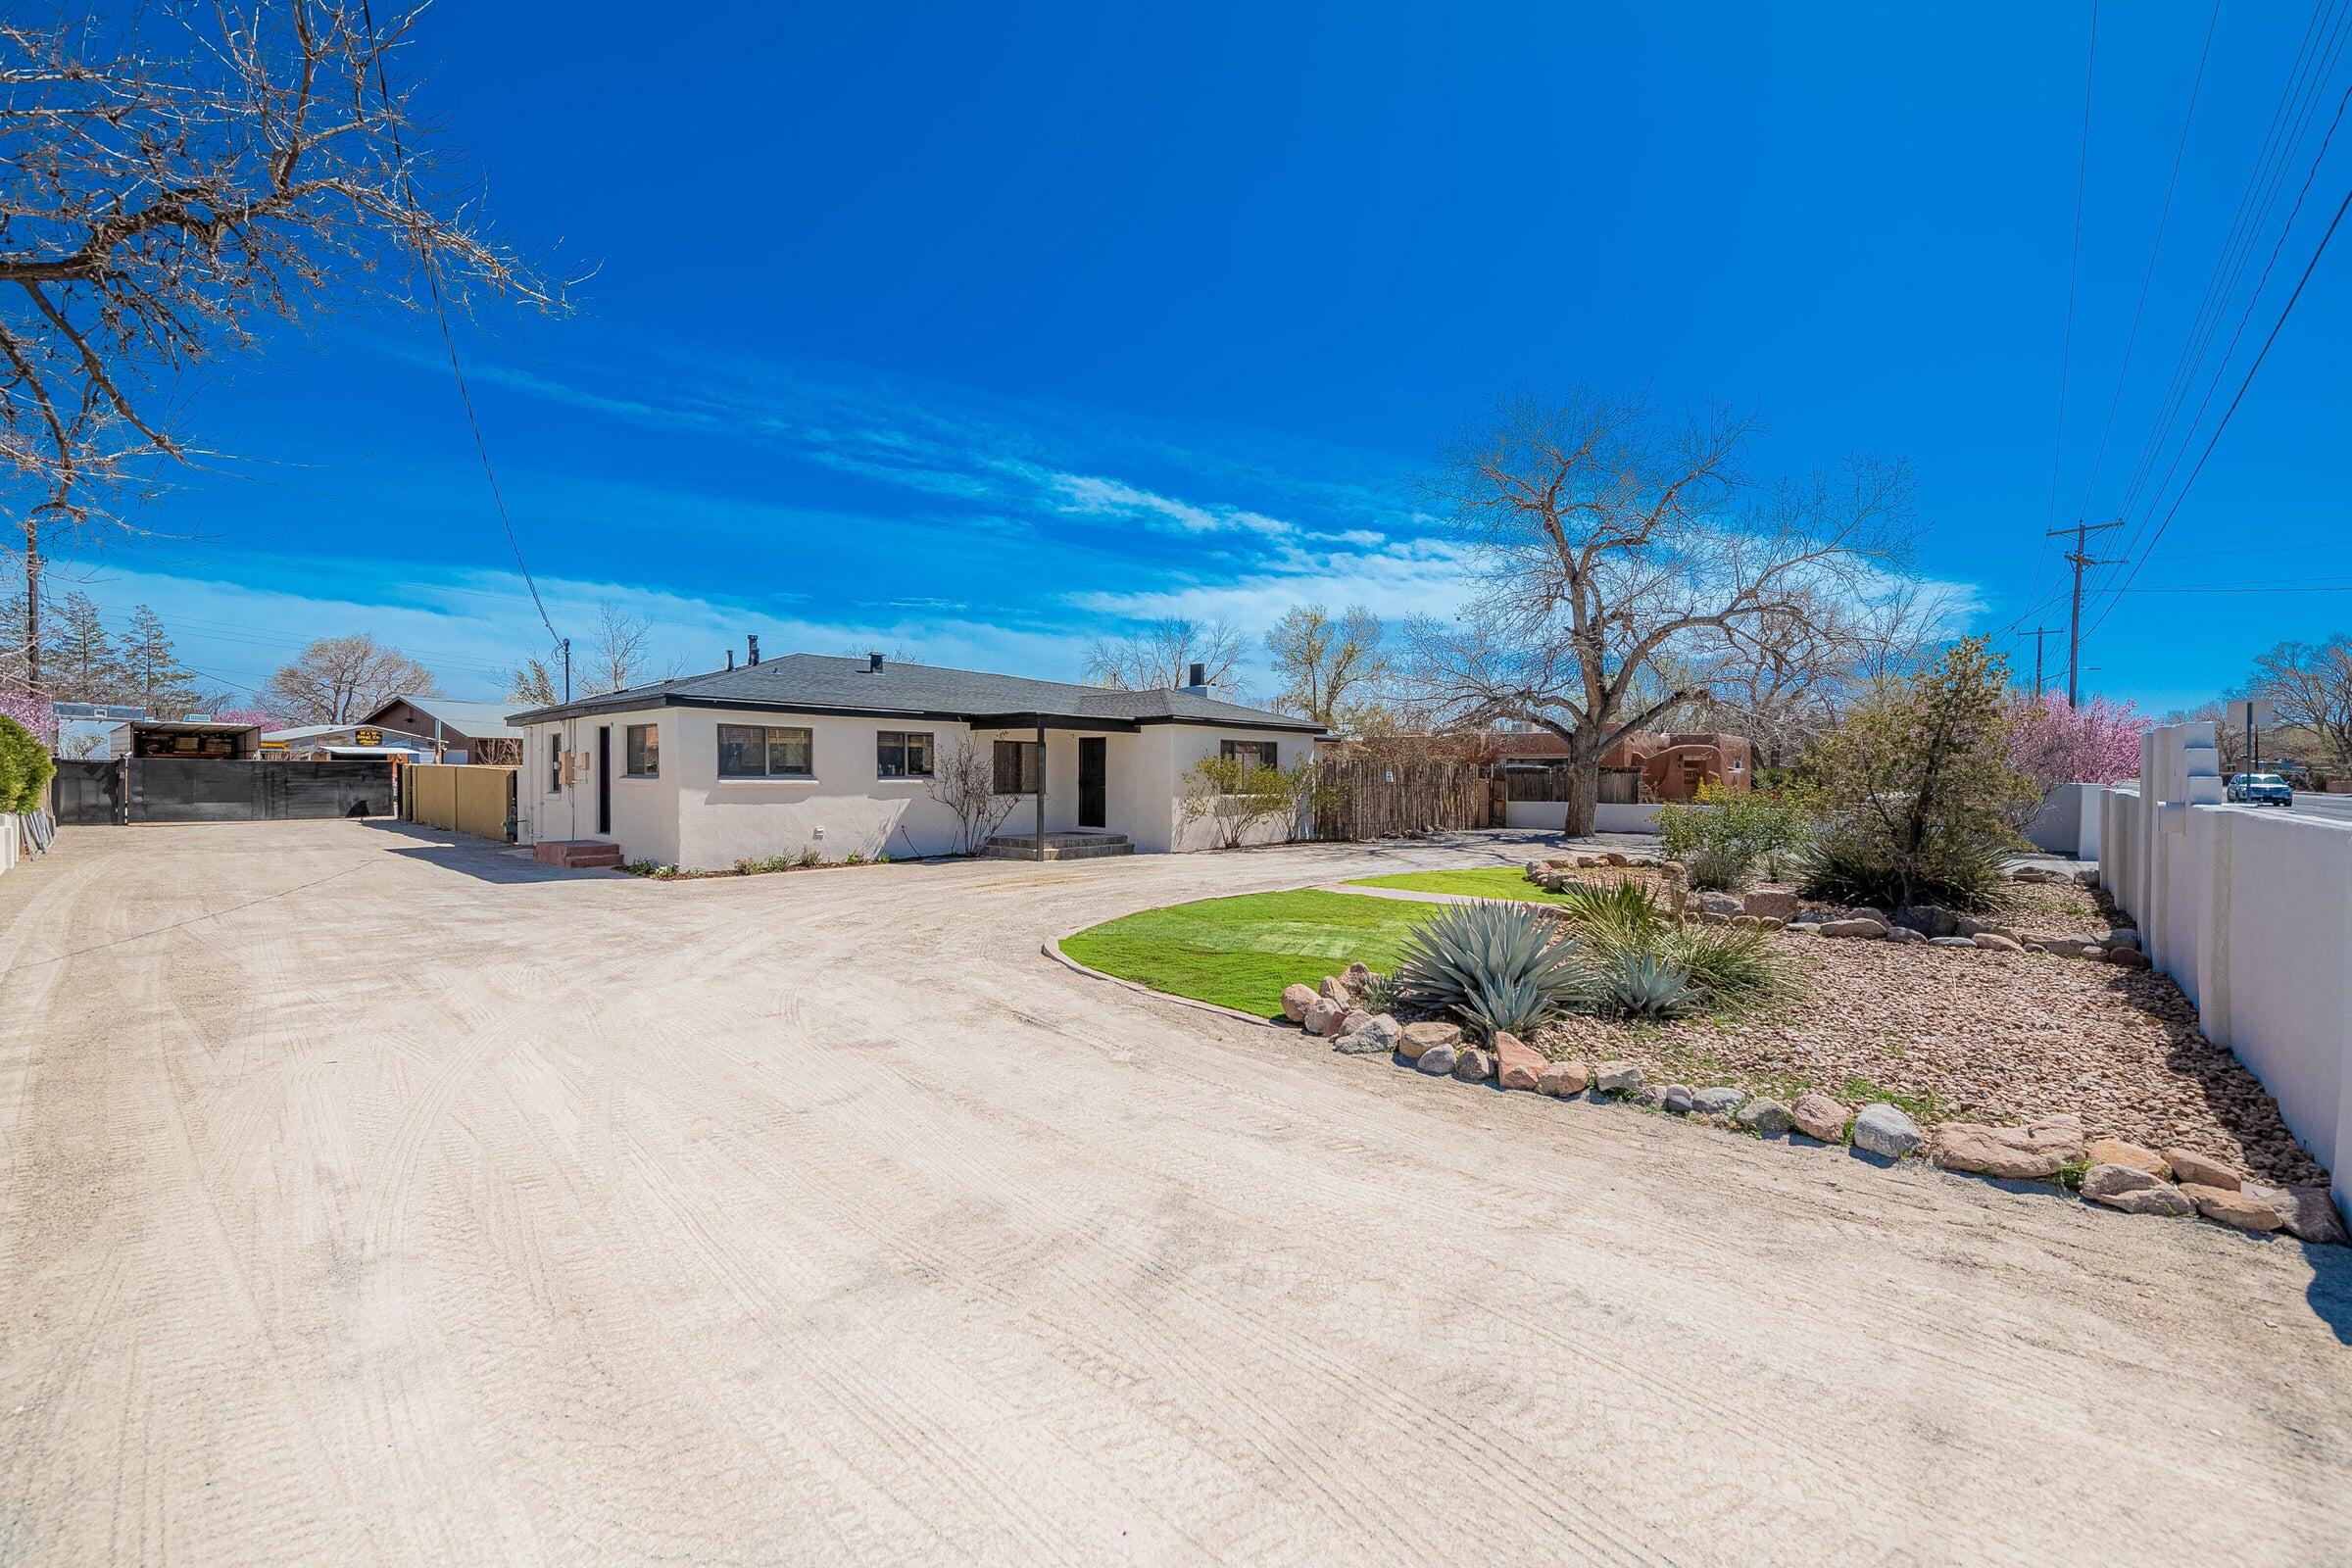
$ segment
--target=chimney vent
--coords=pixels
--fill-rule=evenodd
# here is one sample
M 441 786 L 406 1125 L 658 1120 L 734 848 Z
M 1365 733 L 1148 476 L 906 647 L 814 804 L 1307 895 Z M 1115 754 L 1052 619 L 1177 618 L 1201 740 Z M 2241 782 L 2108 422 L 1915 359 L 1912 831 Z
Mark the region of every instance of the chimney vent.
M 1193 662 L 1188 666 L 1188 676 L 1187 685 L 1191 688 L 1204 688 L 1207 684 L 1205 664 L 1200 662 Z
M 747 634 L 747 664 L 757 666 L 760 662 L 759 639 L 758 634 Z
M 735 657 L 734 652 L 730 647 L 726 652 L 726 669 L 732 671 L 735 667 Z
M 878 651 L 869 651 L 866 656 L 867 662 L 867 669 L 869 673 L 879 672 L 884 668 L 885 657 L 883 653 Z

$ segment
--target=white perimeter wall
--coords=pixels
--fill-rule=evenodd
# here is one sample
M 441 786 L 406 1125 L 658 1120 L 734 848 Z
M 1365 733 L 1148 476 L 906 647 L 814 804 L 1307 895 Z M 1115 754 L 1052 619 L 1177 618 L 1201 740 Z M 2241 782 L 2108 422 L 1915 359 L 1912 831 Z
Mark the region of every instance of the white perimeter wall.
M 2071 782 L 2054 787 L 2024 828 L 2024 836 L 2036 847 L 2051 853 L 2074 856 L 2086 860 L 2099 858 L 2101 805 L 2106 786 Z
M 1619 804 L 1603 803 L 1595 807 L 1594 832 L 1625 833 L 1645 833 L 1655 831 L 1658 804 Z M 1565 831 L 1567 803 L 1508 801 L 1505 806 L 1505 826 L 1516 829 Z
M 2351 1213 L 2352 1173 L 2341 1168 L 2352 1156 L 2352 823 L 2269 808 L 2216 803 L 2219 781 L 2209 723 L 2160 728 L 2145 742 L 2141 784 L 2105 790 L 2101 804 L 2102 883 L 2139 923 L 2147 956 L 2195 1002 L 2207 1037 L 2230 1048 L 2276 1097 L 2289 1131 L 2334 1173 L 2336 1202 Z
M 22 820 L 14 813 L 0 813 L 0 874 L 15 866 L 20 858 L 22 840 Z

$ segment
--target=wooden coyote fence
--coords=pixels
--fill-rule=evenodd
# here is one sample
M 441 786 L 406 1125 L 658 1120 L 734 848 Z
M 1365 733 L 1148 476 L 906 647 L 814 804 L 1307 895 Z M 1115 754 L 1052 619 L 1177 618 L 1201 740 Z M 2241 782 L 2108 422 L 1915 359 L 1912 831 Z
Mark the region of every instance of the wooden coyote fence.
M 1356 757 L 1317 761 L 1313 838 L 1324 841 L 1353 841 L 1414 836 L 1442 831 L 1486 828 L 1491 822 L 1487 770 L 1471 764 L 1442 760 L 1387 760 Z

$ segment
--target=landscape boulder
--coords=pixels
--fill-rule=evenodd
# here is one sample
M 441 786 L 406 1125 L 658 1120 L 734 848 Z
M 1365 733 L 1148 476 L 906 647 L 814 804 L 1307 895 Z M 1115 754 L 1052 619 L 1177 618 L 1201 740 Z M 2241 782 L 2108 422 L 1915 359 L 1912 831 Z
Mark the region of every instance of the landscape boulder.
M 1854 1147 L 1887 1159 L 1900 1159 L 1918 1151 L 1925 1141 L 1921 1130 L 1909 1115 L 1892 1103 L 1877 1102 L 1859 1112 L 1853 1123 L 1851 1141 Z
M 2150 961 L 2138 948 L 2126 946 L 2117 946 L 2108 950 L 2107 962 L 2132 970 L 2145 970 L 2151 967 Z
M 1728 1116 L 1737 1111 L 1748 1099 L 1743 1091 L 1728 1086 L 1719 1086 L 1699 1090 L 1691 1095 L 1691 1110 L 1698 1114 Z
M 1864 916 L 1821 922 L 1817 932 L 1824 938 L 1878 939 L 1885 938 L 1889 927 L 1876 919 Z
M 1349 964 L 1340 978 L 1353 997 L 1359 1000 L 1369 992 L 1378 977 L 1368 966 L 1359 960 Z
M 1320 984 L 1319 995 L 1325 1000 L 1333 1003 L 1345 1010 L 1353 1005 L 1354 998 L 1343 980 L 1338 976 L 1326 975 Z
M 1897 908 L 1891 917 L 1894 925 L 1910 929 L 1930 938 L 1956 935 L 1958 918 L 1950 909 L 1935 905 L 1912 905 Z
M 1453 1072 L 1457 1064 L 1457 1054 L 1454 1047 L 1447 1045 L 1435 1045 L 1424 1049 L 1412 1062 L 1418 1071 L 1435 1076 L 1445 1076 Z
M 1337 1036 L 1344 1037 L 1356 1033 L 1370 1023 L 1372 1016 L 1367 1010 L 1357 1006 L 1351 1006 L 1344 1013 Z
M 2131 927 L 2111 929 L 2106 935 L 2105 945 L 2109 947 L 2128 947 L 2135 949 L 2141 947 L 2141 938 L 2138 929 Z
M 1944 948 L 1975 950 L 1977 945 L 1973 938 L 1955 936 L 1928 938 L 1929 944 Z
M 2326 1187 L 2298 1186 L 2278 1190 L 2266 1190 L 2265 1195 L 2281 1216 L 2282 1228 L 2297 1239 L 2314 1244 L 2346 1245 L 2347 1230 Z
M 2080 1194 L 2086 1200 L 2104 1202 L 2120 1195 L 2170 1187 L 2164 1179 L 2138 1166 L 2112 1162 L 2094 1161 L 2083 1176 Z
M 1841 1143 L 1850 1114 L 1848 1107 L 1837 1100 L 1817 1092 L 1809 1092 L 1800 1096 L 1789 1108 L 1789 1116 L 1797 1130 L 1812 1138 L 1827 1143 Z
M 1663 1109 L 1675 1114 L 1689 1114 L 1693 1107 L 1694 1100 L 1692 1091 L 1687 1085 L 1673 1084 L 1664 1087 L 1661 1093 L 1661 1105 Z
M 1779 1136 L 1787 1133 L 1791 1127 L 1791 1114 L 1788 1106 L 1773 1099 L 1760 1098 L 1749 1101 L 1736 1112 L 1734 1120 L 1740 1127 L 1766 1136 Z
M 1403 1028 L 1392 1014 L 1382 1013 L 1370 1017 L 1354 1028 L 1344 1031 L 1335 1043 L 1335 1049 L 1347 1054 L 1391 1054 L 1398 1048 L 1402 1038 Z
M 2020 1127 L 1963 1123 L 1938 1123 L 1930 1142 L 1934 1162 L 1946 1168 L 2008 1179 L 2034 1180 L 2051 1178 L 2065 1165 L 2083 1156 L 2083 1136 L 2080 1117 L 2068 1112 L 2036 1118 Z
M 1541 1075 L 1548 1062 L 1541 1054 L 1508 1031 L 1496 1031 L 1492 1042 L 1496 1063 L 1497 1081 L 1501 1089 L 1533 1092 L 1538 1089 Z
M 2245 1231 L 2260 1233 L 2278 1230 L 2284 1224 L 2279 1209 L 2258 1193 L 2183 1182 L 2178 1190 L 2194 1204 L 2198 1212 L 2208 1219 Z
M 1643 1076 L 1640 1067 L 1628 1060 L 1602 1061 L 1596 1070 L 1594 1086 L 1600 1093 L 1634 1093 L 1642 1086 Z
M 1285 987 L 1282 996 L 1282 1007 L 1285 1017 L 1294 1023 L 1302 1023 L 1308 1010 L 1318 999 L 1317 993 L 1301 983 L 1294 983 Z
M 1330 1037 L 1339 1034 L 1348 1009 L 1326 997 L 1318 997 L 1306 1011 L 1301 1021 L 1308 1033 L 1323 1037 Z
M 1549 1062 L 1539 1075 L 1537 1088 L 1540 1093 L 1557 1098 L 1570 1098 L 1584 1094 L 1590 1081 L 1590 1072 L 1586 1063 L 1577 1060 Z
M 2023 954 L 2024 950 L 2022 943 L 2012 936 L 1993 931 L 1981 931 L 1973 937 L 1974 946 L 1988 951 Z
M 1493 1076 L 1493 1062 L 1488 1053 L 1478 1048 L 1465 1048 L 1459 1051 L 1453 1069 L 1453 1076 L 1464 1081 L 1483 1082 Z
M 1417 1059 L 1425 1051 L 1440 1046 L 1458 1048 L 1462 1039 L 1462 1031 L 1459 1025 L 1439 1021 L 1419 1021 L 1403 1026 L 1397 1052 L 1408 1059 Z
M 2190 1217 L 2195 1211 L 2193 1204 L 2180 1189 L 2166 1183 L 2158 1183 L 2150 1187 L 2118 1192 L 2095 1199 L 2102 1205 L 2130 1214 L 2174 1218 Z
M 1708 915 L 1726 919 L 1747 912 L 1742 900 L 1739 896 L 1722 892 L 1706 891 L 1694 894 L 1694 901 L 1701 911 Z
M 2160 1179 L 2168 1179 L 2172 1174 L 2171 1168 L 2163 1156 L 2138 1145 L 2111 1137 L 2102 1137 L 2089 1141 L 2085 1155 L 2093 1166 L 2120 1165 L 2133 1168 Z
M 1923 933 L 1911 927 L 1900 925 L 1894 925 L 1887 928 L 1886 939 L 1896 944 L 1915 943 L 1924 943 L 1929 940 Z
M 1745 913 L 1786 923 L 1796 916 L 1800 902 L 1794 893 L 1783 891 L 1757 890 L 1746 893 L 1741 901 Z
M 2177 1147 L 2164 1150 L 2161 1157 L 2175 1179 L 2184 1185 L 2191 1184 L 2226 1190 L 2234 1190 L 2241 1186 L 2241 1178 L 2235 1170 L 2218 1158 Z

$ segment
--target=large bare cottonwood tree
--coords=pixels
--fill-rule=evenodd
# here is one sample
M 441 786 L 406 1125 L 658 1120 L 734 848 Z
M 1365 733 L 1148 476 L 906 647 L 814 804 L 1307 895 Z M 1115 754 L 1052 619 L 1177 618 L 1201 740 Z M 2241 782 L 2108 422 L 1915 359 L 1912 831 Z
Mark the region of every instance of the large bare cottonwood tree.
M 227 354 L 254 348 L 270 320 L 292 320 L 363 298 L 434 299 L 461 309 L 475 288 L 553 306 L 560 295 L 484 229 L 472 201 L 449 189 L 389 59 L 409 37 L 417 15 L 391 0 L 379 24 L 360 0 L 168 0 L 138 7 L 55 6 L 45 22 L 17 7 L 0 24 L 0 464 L 24 544 L 24 640 L 37 687 L 43 553 L 122 519 L 121 495 L 203 455 L 184 426 L 186 378 Z
M 1904 466 L 1861 459 L 1839 473 L 1759 488 L 1739 466 L 1757 425 L 1718 411 L 1681 419 L 1663 417 L 1646 403 L 1579 390 L 1556 402 L 1515 398 L 1445 453 L 1436 495 L 1460 529 L 1478 588 L 1467 608 L 1449 623 L 1424 617 L 1407 627 L 1407 667 L 1414 699 L 1431 716 L 1461 725 L 1524 719 L 1563 741 L 1573 787 L 1568 828 L 1591 832 L 1603 752 L 1710 692 L 1710 671 L 1748 657 L 1763 637 L 1827 626 L 1826 607 L 1870 591 L 1907 514 L 1912 482 Z

